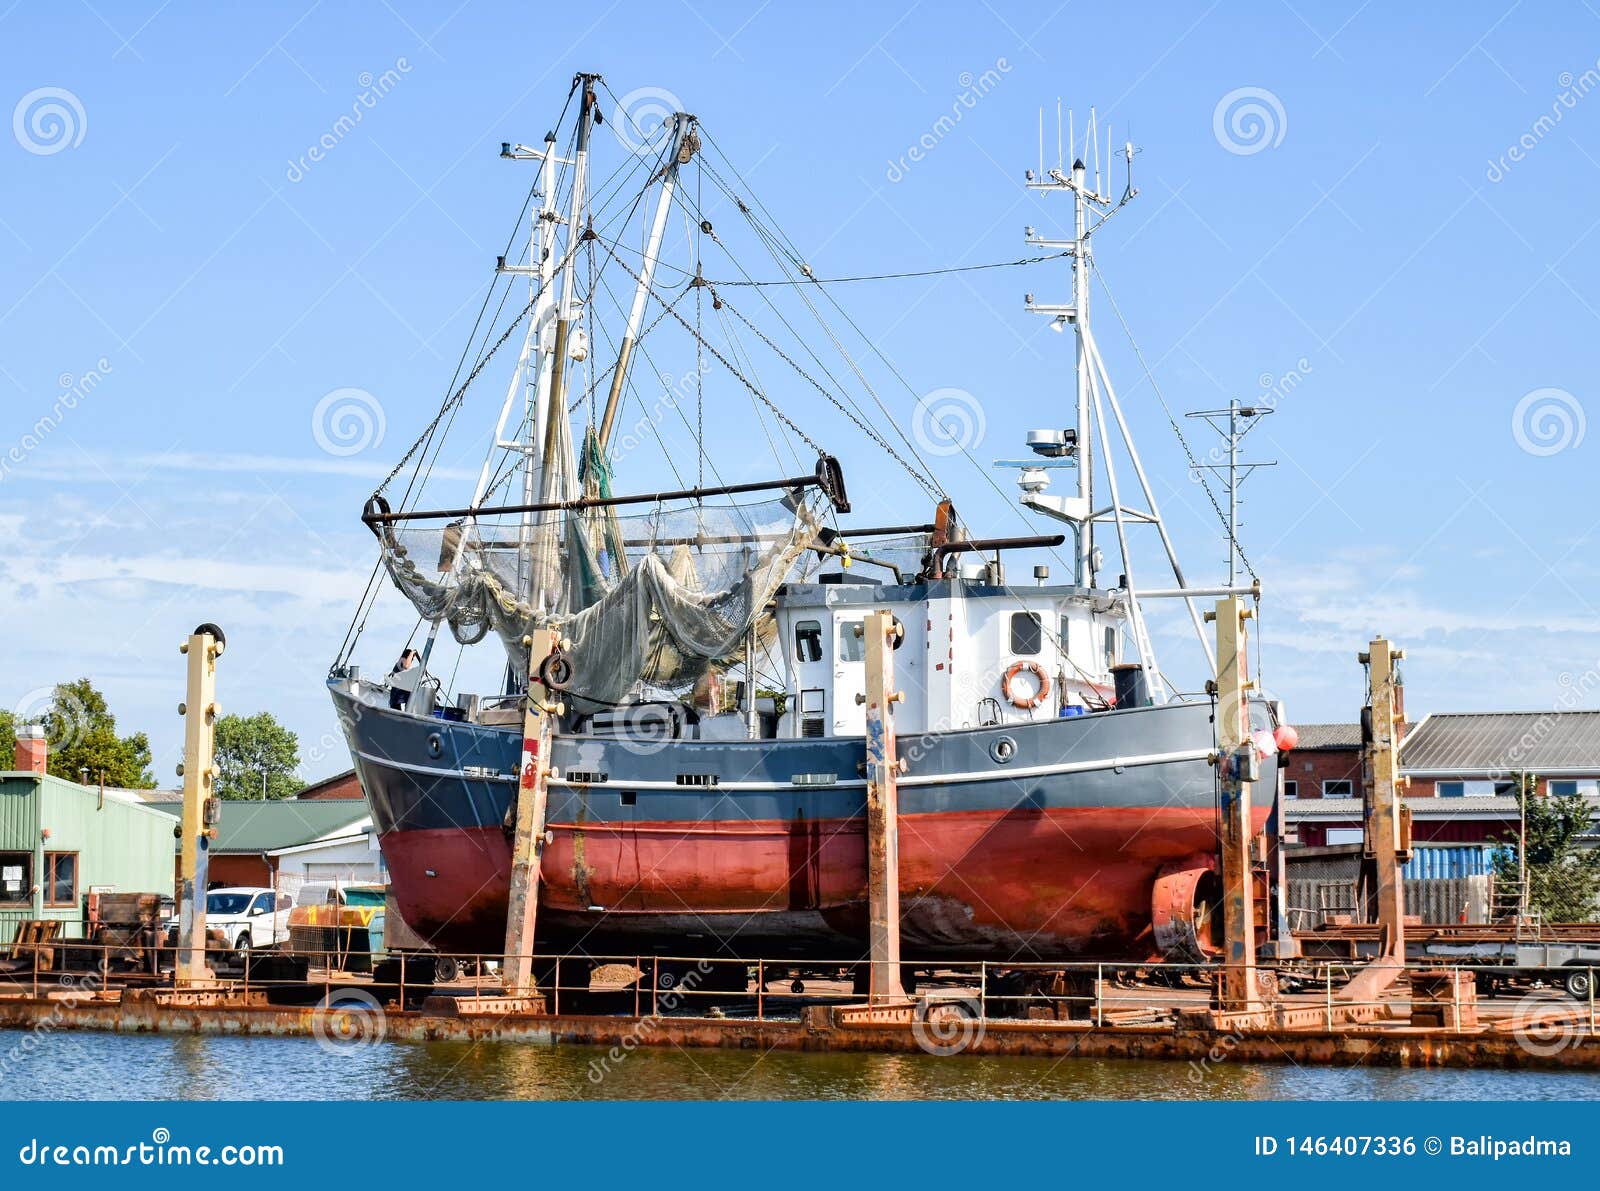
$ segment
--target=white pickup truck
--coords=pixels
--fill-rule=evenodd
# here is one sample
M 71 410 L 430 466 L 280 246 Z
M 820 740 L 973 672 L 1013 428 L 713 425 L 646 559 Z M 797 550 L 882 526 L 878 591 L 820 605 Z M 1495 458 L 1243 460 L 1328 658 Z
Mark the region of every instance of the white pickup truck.
M 287 941 L 289 934 L 288 922 L 292 901 L 288 894 L 257 887 L 228 887 L 209 890 L 206 895 L 206 929 L 224 934 L 230 948 L 239 954 L 275 946 Z M 168 920 L 169 929 L 176 928 L 179 919 L 175 916 Z

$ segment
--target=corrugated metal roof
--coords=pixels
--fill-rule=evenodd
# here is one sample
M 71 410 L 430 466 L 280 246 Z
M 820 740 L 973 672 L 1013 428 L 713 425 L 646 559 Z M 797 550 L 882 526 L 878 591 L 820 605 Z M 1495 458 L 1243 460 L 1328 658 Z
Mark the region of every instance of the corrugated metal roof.
M 1514 796 L 1445 798 L 1422 796 L 1403 800 L 1415 818 L 1441 819 L 1515 816 L 1519 809 Z M 1363 803 L 1361 798 L 1284 799 L 1285 817 L 1290 822 L 1317 821 L 1360 822 L 1363 816 Z M 1600 806 L 1600 801 L 1592 801 L 1592 805 Z
M 1534 772 L 1566 771 L 1600 775 L 1600 711 L 1551 711 L 1537 712 L 1453 713 L 1430 715 L 1409 733 L 1400 750 L 1404 769 L 1415 773 Z
M 302 845 L 343 833 L 370 817 L 364 800 L 303 801 L 288 799 L 279 801 L 223 801 L 221 817 L 212 851 L 222 853 L 254 853 Z M 158 809 L 176 817 L 181 815 L 181 804 L 158 804 Z
M 1359 749 L 1361 742 L 1360 723 L 1328 723 L 1294 724 L 1299 738 L 1295 751 L 1330 749 Z

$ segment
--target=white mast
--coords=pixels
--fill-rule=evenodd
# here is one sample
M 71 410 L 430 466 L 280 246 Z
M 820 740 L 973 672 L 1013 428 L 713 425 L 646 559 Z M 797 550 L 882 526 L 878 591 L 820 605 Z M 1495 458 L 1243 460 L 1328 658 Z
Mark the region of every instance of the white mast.
M 554 308 L 553 280 L 558 242 L 554 226 L 562 220 L 556 212 L 555 167 L 573 163 L 555 154 L 556 135 L 553 130 L 546 135 L 543 150 L 502 144 L 501 157 L 510 160 L 535 160 L 541 162 L 538 189 L 541 203 L 529 231 L 529 265 L 510 266 L 501 258 L 496 272 L 529 277 L 529 298 L 533 305 L 525 340 L 502 407 L 493 447 L 481 471 L 472 502 L 473 507 L 479 506 L 487 495 L 495 449 L 521 455 L 522 504 L 537 502 L 543 466 L 542 451 L 545 410 L 553 356 L 552 319 Z M 532 546 L 533 514 L 522 513 L 519 535 L 519 588 L 526 592 L 530 571 L 529 558 Z M 517 431 L 507 438 L 507 426 L 520 394 L 522 407 Z
M 697 148 L 698 140 L 692 131 L 693 117 L 682 112 L 672 116 L 672 130 L 668 138 L 666 164 L 663 170 L 660 192 L 648 234 L 638 282 L 614 369 L 608 397 L 598 435 L 599 444 L 603 452 L 609 440 L 620 404 L 633 351 L 643 322 L 655 270 L 671 209 L 680 166 L 687 163 Z
M 1008 464 L 1022 467 L 1023 505 L 1072 526 L 1076 537 L 1075 578 L 1079 585 L 1096 588 L 1103 559 L 1093 540 L 1095 522 L 1110 520 L 1116 525 L 1129 623 L 1152 696 L 1159 702 L 1166 699 L 1166 684 L 1157 662 L 1136 587 L 1127 532 L 1131 523 L 1155 525 L 1181 595 L 1189 588 L 1090 325 L 1090 275 L 1093 265 L 1091 238 L 1094 232 L 1139 193 L 1130 180 L 1134 147 L 1128 142 L 1121 153 L 1127 164 L 1127 182 L 1119 197 L 1109 193 L 1111 182 L 1109 132 L 1105 176 L 1101 176 L 1098 155 L 1100 131 L 1093 110 L 1081 144 L 1095 162 L 1095 182 L 1091 188 L 1084 160 L 1074 158 L 1069 176 L 1058 167 L 1039 177 L 1027 171 L 1027 187 L 1040 192 L 1070 192 L 1074 202 L 1073 238 L 1051 241 L 1026 228 L 1027 241 L 1031 246 L 1064 250 L 1073 270 L 1073 299 L 1070 305 L 1037 303 L 1028 293 L 1025 308 L 1050 317 L 1052 330 L 1063 331 L 1070 325 L 1075 331 L 1075 426 L 1065 430 L 1030 431 L 1029 444 L 1041 459 Z M 1123 505 L 1111 452 L 1107 404 L 1122 439 L 1148 510 L 1143 511 Z M 1075 465 L 1078 473 L 1075 496 L 1046 495 L 1049 469 Z M 1111 504 L 1096 508 L 1093 430 L 1098 430 Z M 1214 664 L 1211 645 L 1196 600 L 1185 595 L 1190 617 L 1209 664 Z M 1068 136 L 1076 146 L 1075 129 Z

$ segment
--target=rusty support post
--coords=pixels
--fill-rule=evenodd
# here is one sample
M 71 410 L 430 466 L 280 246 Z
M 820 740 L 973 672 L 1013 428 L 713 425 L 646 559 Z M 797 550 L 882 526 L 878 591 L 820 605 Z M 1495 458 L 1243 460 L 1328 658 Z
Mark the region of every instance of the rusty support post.
M 215 724 L 220 712 L 215 697 L 216 660 L 225 651 L 225 639 L 216 625 L 202 624 L 179 648 L 187 658 L 186 699 L 179 709 L 185 720 L 184 760 L 178 771 L 183 779 L 180 852 L 179 923 L 174 979 L 176 988 L 193 987 L 212 983 L 215 975 L 206 965 L 206 894 L 211 824 L 214 816 L 214 783 L 218 772 L 215 761 Z
M 1376 638 L 1358 658 L 1370 671 L 1370 701 L 1363 718 L 1363 750 L 1364 844 L 1360 884 L 1368 907 L 1380 928 L 1379 952 L 1340 993 L 1341 999 L 1352 1001 L 1373 1000 L 1398 979 L 1407 962 L 1404 929 L 1405 900 L 1401 867 L 1409 852 L 1409 832 L 1404 829 L 1404 814 L 1400 800 L 1403 782 L 1397 770 L 1400 722 L 1397 664 L 1405 655 L 1384 638 Z
M 552 629 L 540 629 L 523 639 L 530 653 L 512 852 L 512 862 L 503 967 L 505 996 L 529 996 L 534 992 L 533 965 L 540 886 L 540 867 L 547 828 L 549 753 L 555 718 L 560 708 L 546 700 L 547 692 L 539 676 L 544 662 L 559 649 L 559 638 Z
M 1216 622 L 1216 725 L 1220 779 L 1221 827 L 1220 837 L 1225 945 L 1220 1007 L 1226 1012 L 1251 1012 L 1260 1008 L 1255 951 L 1255 918 L 1253 901 L 1251 788 L 1258 775 L 1259 763 L 1250 731 L 1247 622 L 1254 614 L 1236 595 L 1218 600 L 1215 610 L 1206 616 Z
M 897 780 L 899 773 L 893 705 L 903 697 L 894 687 L 893 652 L 903 632 L 890 610 L 870 612 L 864 619 L 866 678 L 865 707 L 870 968 L 869 1002 L 880 1003 L 904 998 L 900 975 L 900 919 Z

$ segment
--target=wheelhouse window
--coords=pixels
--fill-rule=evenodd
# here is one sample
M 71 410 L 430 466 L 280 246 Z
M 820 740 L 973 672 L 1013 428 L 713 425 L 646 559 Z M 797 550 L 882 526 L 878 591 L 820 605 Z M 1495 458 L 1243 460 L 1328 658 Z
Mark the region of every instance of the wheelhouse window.
M 1010 621 L 1010 652 L 1015 655 L 1032 656 L 1037 655 L 1041 652 L 1043 640 L 1042 618 L 1035 612 L 1018 612 L 1012 614 Z
M 1103 646 L 1105 666 L 1109 669 L 1117 664 L 1117 647 L 1118 641 L 1116 628 L 1112 626 L 1106 626 L 1104 630 Z
M 823 657 L 821 622 L 814 620 L 797 622 L 795 629 L 795 653 L 797 661 L 801 663 L 809 663 L 820 662 Z
M 1322 793 L 1324 798 L 1346 798 L 1353 797 L 1353 781 L 1349 779 L 1334 779 L 1322 781 Z
M 78 854 L 70 852 L 52 852 L 45 854 L 45 875 L 44 888 L 49 906 L 73 906 L 77 901 Z
M 0 905 L 24 905 L 31 902 L 32 871 L 33 857 L 32 852 L 0 852 Z
M 1070 617 L 1064 614 L 1059 617 L 1059 632 L 1057 647 L 1062 657 L 1068 656 L 1070 637 L 1069 633 Z
M 866 645 L 862 622 L 858 621 L 838 622 L 839 632 L 839 660 L 849 662 L 859 662 L 864 660 Z

